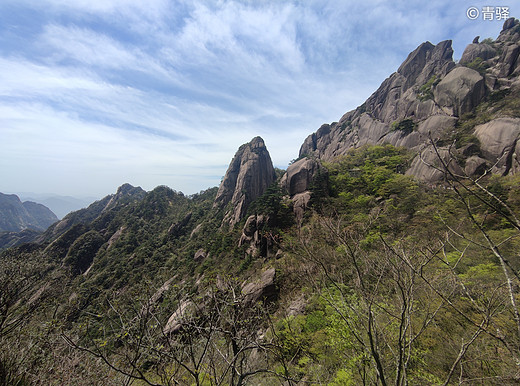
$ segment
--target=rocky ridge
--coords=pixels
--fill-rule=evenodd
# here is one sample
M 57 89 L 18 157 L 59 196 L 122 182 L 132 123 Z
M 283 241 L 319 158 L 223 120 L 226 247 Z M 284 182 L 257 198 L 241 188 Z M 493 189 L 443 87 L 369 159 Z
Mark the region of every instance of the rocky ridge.
M 15 194 L 9 195 L 0 193 L 0 231 L 16 232 L 28 229 L 39 231 L 43 231 L 58 220 L 55 214 L 48 208 L 44 205 L 29 201 L 22 202 Z
M 86 208 L 75 211 L 70 213 L 61 220 L 49 228 L 37 241 L 41 242 L 45 240 L 50 240 L 55 238 L 59 235 L 64 233 L 76 225 L 91 222 L 103 213 L 105 213 L 118 206 L 123 205 L 132 201 L 141 201 L 145 196 L 147 192 L 140 187 L 135 187 L 127 183 L 125 183 L 117 189 L 116 193 L 108 195 L 102 199 L 93 203 Z
M 515 96 L 520 93 L 520 22 L 512 17 L 506 21 L 498 38 L 492 42 L 488 39 L 480 44 L 476 38 L 465 50 L 458 65 L 452 59 L 453 52 L 450 39 L 434 45 L 428 42 L 422 44 L 412 52 L 395 73 L 385 80 L 363 105 L 347 113 L 337 122 L 322 125 L 317 131 L 306 138 L 300 149 L 300 157 L 311 156 L 323 161 L 329 161 L 348 152 L 350 148 L 386 143 L 411 149 L 417 154 L 408 172 L 422 180 L 435 181 L 442 176 L 432 168 L 425 165 L 437 158 L 429 144 L 430 138 L 436 141 L 442 153 L 448 156 L 448 144 L 443 142 L 466 121 L 471 114 L 475 115 L 480 126 L 474 127 L 467 135 L 469 143 L 457 144 L 458 151 L 463 158 L 470 161 L 465 173 L 478 173 L 490 168 L 496 173 L 516 172 L 519 161 L 516 155 L 517 139 L 520 134 L 520 113 L 515 106 L 505 117 L 503 110 L 499 115 L 479 113 L 477 107 L 508 95 Z M 462 146 L 473 145 L 474 152 L 469 152 Z

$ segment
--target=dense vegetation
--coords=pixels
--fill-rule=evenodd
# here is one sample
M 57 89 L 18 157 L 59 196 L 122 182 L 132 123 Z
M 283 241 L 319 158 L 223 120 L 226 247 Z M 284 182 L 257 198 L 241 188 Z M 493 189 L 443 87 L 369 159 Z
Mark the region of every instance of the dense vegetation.
M 452 176 L 436 187 L 427 187 L 404 174 L 411 157 L 406 151 L 386 145 L 360 148 L 326 166 L 329 173 L 316 182 L 312 204 L 301 221 L 295 221 L 290 202 L 278 185 L 274 185 L 248 209 L 250 214 L 267 216 L 259 233 L 277 240 L 268 247 L 281 250 L 275 257 L 239 244 L 245 219 L 231 231 L 220 227 L 224 215 L 212 207 L 216 188 L 191 197 L 160 186 L 139 200 L 128 200 L 72 228 L 42 245 L 28 244 L 5 251 L 1 254 L 0 340 L 3 348 L 0 358 L 0 384 L 199 384 L 326 384 L 331 385 L 384 384 L 510 384 L 519 381 L 520 345 L 520 320 L 517 307 L 520 263 L 518 258 L 520 197 L 518 176 L 484 177 L 477 181 Z M 268 267 L 276 270 L 276 295 L 255 303 L 244 292 L 244 282 L 255 282 Z

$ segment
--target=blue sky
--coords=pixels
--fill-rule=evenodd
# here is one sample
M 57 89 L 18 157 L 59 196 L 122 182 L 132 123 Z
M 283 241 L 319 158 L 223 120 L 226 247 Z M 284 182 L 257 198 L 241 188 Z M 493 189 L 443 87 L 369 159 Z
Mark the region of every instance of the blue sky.
M 454 59 L 460 58 L 464 48 L 476 36 L 497 38 L 504 20 L 467 19 L 467 1 L 296 1 L 50 0 L 1 0 L 0 5 L 0 192 L 52 193 L 80 196 L 105 196 L 126 182 L 151 190 L 158 185 L 167 185 L 188 195 L 218 184 L 238 146 L 259 134 L 264 139 L 276 167 L 285 168 L 290 160 L 297 157 L 301 142 L 322 124 L 338 120 L 343 114 L 359 105 L 393 72 L 413 49 L 426 40 L 434 43 L 453 38 Z M 511 17 L 516 10 L 511 3 L 475 1 L 472 6 L 508 6 Z

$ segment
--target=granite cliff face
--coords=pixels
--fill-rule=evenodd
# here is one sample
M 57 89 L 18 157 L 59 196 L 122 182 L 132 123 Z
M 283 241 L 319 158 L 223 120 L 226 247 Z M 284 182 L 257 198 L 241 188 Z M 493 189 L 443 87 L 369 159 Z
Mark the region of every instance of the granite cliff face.
M 250 203 L 265 192 L 270 185 L 274 182 L 276 177 L 273 165 L 268 151 L 262 138 L 256 136 L 250 142 L 240 146 L 229 166 L 224 178 L 219 187 L 214 203 L 214 207 L 221 209 L 225 208 L 230 204 L 231 206 L 225 215 L 224 222 L 233 225 L 240 221 L 245 215 L 248 207 Z
M 466 48 L 458 65 L 452 59 L 453 52 L 450 40 L 434 45 L 428 42 L 422 44 L 412 52 L 398 70 L 383 82 L 377 91 L 372 94 L 363 105 L 347 113 L 337 122 L 322 125 L 316 132 L 307 137 L 300 149 L 300 156 L 311 155 L 321 160 L 328 161 L 347 153 L 349 149 L 371 144 L 389 143 L 395 146 L 404 146 L 416 152 L 417 156 L 408 172 L 421 179 L 433 181 L 439 179 L 440 175 L 420 161 L 419 153 L 427 161 L 433 161 L 434 155 L 428 144 L 431 138 L 437 141 L 442 151 L 447 151 L 441 140 L 450 138 L 450 132 L 458 131 L 471 117 L 484 126 L 473 127 L 465 135 L 474 137 L 466 145 L 473 145 L 473 152 L 468 152 L 460 145 L 458 150 L 465 159 L 472 158 L 466 172 L 477 173 L 493 166 L 499 157 L 504 161 L 494 168 L 494 172 L 503 173 L 518 170 L 514 167 L 519 161 L 516 157 L 517 138 L 520 133 L 520 112 L 517 105 L 512 102 L 512 108 L 493 111 L 497 104 L 497 100 L 506 96 L 511 100 L 520 96 L 520 22 L 512 18 L 507 20 L 498 38 L 493 42 L 476 43 L 477 39 Z M 480 107 L 486 102 L 487 111 Z

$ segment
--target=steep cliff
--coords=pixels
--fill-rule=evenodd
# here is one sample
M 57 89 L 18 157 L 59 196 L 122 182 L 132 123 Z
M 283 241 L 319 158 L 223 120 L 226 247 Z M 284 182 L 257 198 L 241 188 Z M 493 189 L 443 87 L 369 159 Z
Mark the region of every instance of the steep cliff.
M 226 213 L 224 222 L 233 225 L 240 221 L 245 215 L 248 207 L 250 203 L 265 192 L 270 185 L 274 182 L 276 177 L 272 162 L 268 151 L 262 138 L 256 136 L 250 142 L 243 145 L 239 148 L 231 162 L 225 175 L 220 185 L 214 203 L 214 207 L 221 209 L 225 208 L 230 204 L 231 206 Z
M 433 158 L 429 145 L 431 137 L 445 151 L 454 139 L 464 136 L 465 140 L 456 142 L 456 146 L 462 158 L 479 157 L 475 161 L 482 167 L 475 167 L 475 162 L 470 162 L 471 167 L 467 171 L 475 173 L 492 167 L 500 156 L 504 159 L 499 168 L 494 167 L 495 172 L 503 173 L 516 170 L 513 166 L 519 163 L 514 150 L 520 130 L 519 122 L 514 119 L 520 117 L 520 112 L 517 101 L 520 96 L 520 63 L 518 59 L 520 52 L 520 22 L 512 18 L 506 21 L 502 31 L 496 41 L 469 44 L 457 65 L 452 58 L 451 41 L 444 41 L 436 45 L 426 42 L 413 51 L 395 73 L 385 80 L 363 105 L 347 113 L 337 122 L 322 125 L 319 130 L 307 137 L 300 149 L 300 156 L 312 155 L 326 162 L 347 153 L 349 149 L 365 145 L 386 143 L 411 149 L 418 154 L 408 173 L 425 180 L 437 180 L 440 175 L 423 163 L 418 155 L 424 152 L 424 158 Z M 495 134 L 504 131 L 508 132 L 497 140 Z M 473 151 L 468 153 L 464 147 L 472 144 Z M 488 124 L 487 126 L 475 128 L 479 124 Z

